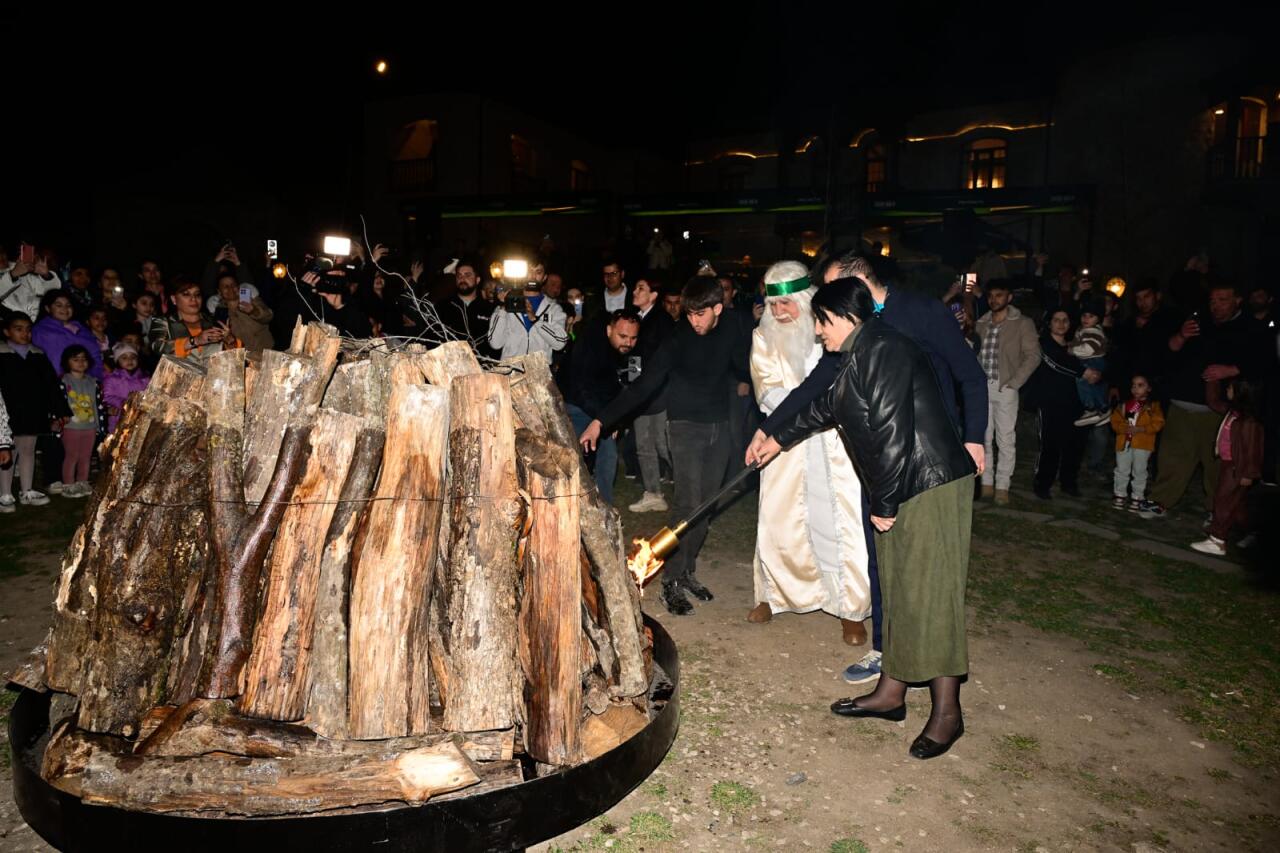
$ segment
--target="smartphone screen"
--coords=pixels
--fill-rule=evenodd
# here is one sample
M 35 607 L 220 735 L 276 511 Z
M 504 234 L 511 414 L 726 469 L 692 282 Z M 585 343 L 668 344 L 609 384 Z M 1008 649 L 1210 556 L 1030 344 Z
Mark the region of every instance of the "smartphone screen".
M 246 285 L 241 285 L 239 292 L 239 301 L 242 303 L 250 303 L 252 300 L 252 293 L 250 287 Z
M 267 254 L 269 258 L 274 259 L 278 258 L 278 245 L 276 239 L 267 239 Z
M 972 292 L 976 286 L 977 278 L 976 273 L 965 273 L 965 290 L 968 292 Z
M 30 265 L 35 263 L 35 245 L 23 243 L 20 247 L 20 261 L 25 264 Z

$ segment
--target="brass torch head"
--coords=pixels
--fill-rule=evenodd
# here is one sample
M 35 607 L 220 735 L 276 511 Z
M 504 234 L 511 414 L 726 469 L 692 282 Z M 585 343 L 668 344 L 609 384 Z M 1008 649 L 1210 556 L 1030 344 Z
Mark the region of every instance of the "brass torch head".
M 664 559 L 676 548 L 679 543 L 677 532 L 668 527 L 664 527 L 649 540 L 652 556 L 656 559 Z

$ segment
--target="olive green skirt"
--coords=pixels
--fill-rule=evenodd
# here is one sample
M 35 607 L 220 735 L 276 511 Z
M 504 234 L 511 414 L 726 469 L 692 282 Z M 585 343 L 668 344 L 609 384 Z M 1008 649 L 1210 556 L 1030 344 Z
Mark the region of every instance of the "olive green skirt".
M 926 491 L 901 504 L 894 525 L 888 532 L 875 536 L 884 621 L 882 670 L 885 675 L 906 682 L 923 682 L 939 676 L 960 676 L 969 671 L 965 625 L 965 594 L 972 522 L 973 480 L 966 477 Z

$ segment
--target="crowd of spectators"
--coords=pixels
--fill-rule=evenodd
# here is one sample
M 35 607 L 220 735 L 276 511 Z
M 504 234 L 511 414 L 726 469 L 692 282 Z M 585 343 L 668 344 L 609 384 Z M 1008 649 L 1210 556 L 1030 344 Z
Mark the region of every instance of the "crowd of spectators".
M 568 265 L 553 244 L 531 252 L 526 282 L 495 281 L 483 254 L 462 255 L 429 269 L 423 262 L 395 264 L 384 246 L 352 243 L 351 255 L 273 275 L 274 258 L 249 263 L 231 243 L 217 247 L 195 276 L 167 274 L 153 258 L 140 261 L 136 276 L 74 263 L 59 267 L 51 253 L 24 251 L 15 260 L 0 246 L 0 296 L 5 340 L 0 345 L 0 383 L 12 438 L 0 436 L 11 459 L 0 468 L 0 512 L 48 502 L 47 492 L 75 498 L 87 493 L 89 449 L 115 426 L 129 395 L 141 391 L 160 356 L 201 359 L 223 349 L 286 347 L 297 320 L 321 319 L 346 336 L 469 342 L 484 361 L 541 351 L 551 362 L 579 433 L 597 432 L 589 457 L 600 492 L 610 498 L 619 466 L 644 486 L 633 512 L 667 512 L 662 484 L 675 478 L 678 509 L 734 475 L 761 417 L 744 358 L 764 306 L 756 283 L 719 275 L 707 263 L 684 271 L 664 236 L 656 233 L 645 250 Z M 985 436 L 967 428 L 963 440 L 985 450 L 982 497 L 1007 504 L 1015 471 L 1018 416 L 1033 417 L 1040 442 L 1031 486 L 1038 498 L 1081 497 L 1081 475 L 1106 475 L 1113 506 L 1156 520 L 1181 503 L 1197 472 L 1213 516 L 1199 549 L 1222 554 L 1231 526 L 1249 542 L 1244 496 L 1254 482 L 1274 479 L 1277 343 L 1272 296 L 1264 286 L 1244 290 L 1211 274 L 1207 259 L 1199 254 L 1167 281 L 1140 279 L 1121 298 L 1073 267 L 1036 254 L 1034 273 L 1011 279 L 1003 258 L 985 247 L 943 298 L 972 349 L 972 364 L 952 379 L 960 425 L 967 409 L 986 405 Z M 883 287 L 903 287 L 894 268 L 873 250 L 867 253 Z M 36 453 L 43 457 L 44 493 L 34 488 Z M 683 568 L 687 589 L 696 587 L 692 564 Z M 686 480 L 681 468 L 716 472 Z M 725 451 L 725 464 L 708 466 Z

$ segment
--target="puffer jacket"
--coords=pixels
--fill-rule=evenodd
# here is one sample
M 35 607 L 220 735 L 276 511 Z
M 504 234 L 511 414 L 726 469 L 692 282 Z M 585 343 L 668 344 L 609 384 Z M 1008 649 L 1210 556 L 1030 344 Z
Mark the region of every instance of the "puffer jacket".
M 928 490 L 974 474 L 976 469 L 945 406 L 938 381 L 927 355 L 914 342 L 875 317 L 857 327 L 846 342 L 841 366 L 831 390 L 777 429 L 773 436 L 785 448 L 822 429 L 836 426 L 868 489 L 871 514 L 886 518 L 897 517 L 899 505 Z

